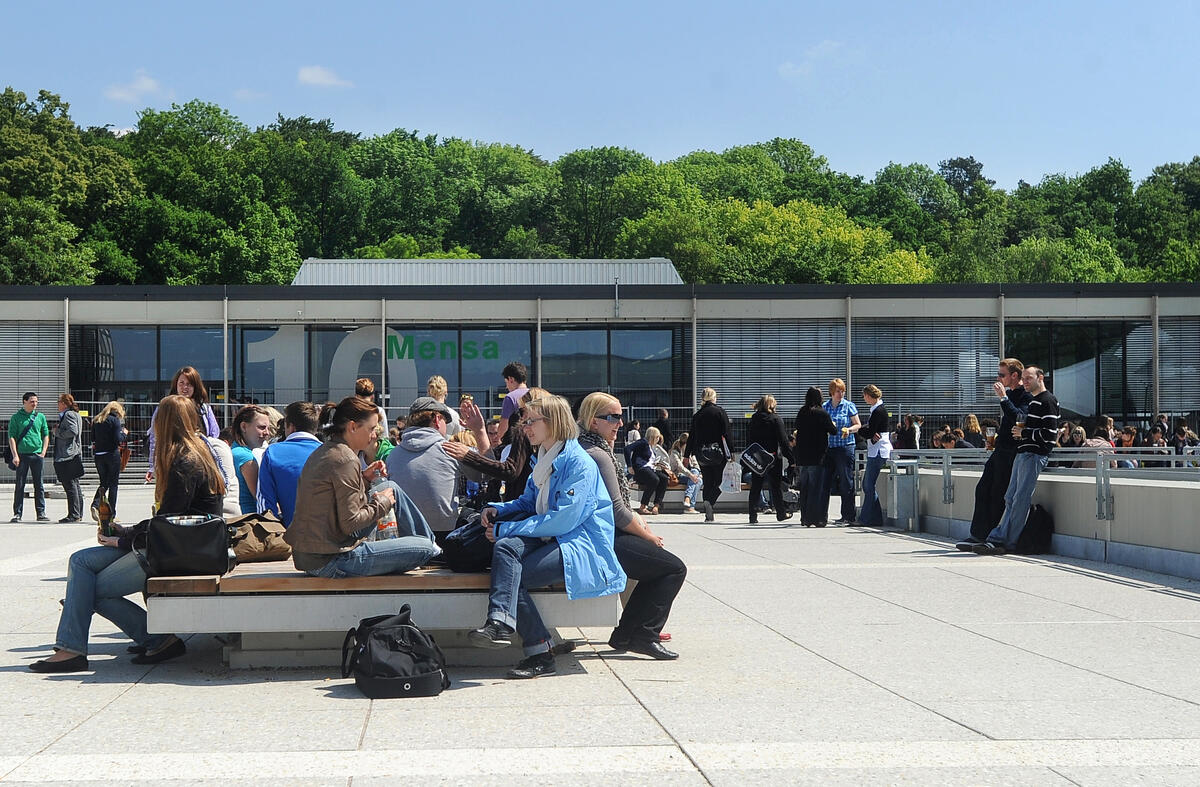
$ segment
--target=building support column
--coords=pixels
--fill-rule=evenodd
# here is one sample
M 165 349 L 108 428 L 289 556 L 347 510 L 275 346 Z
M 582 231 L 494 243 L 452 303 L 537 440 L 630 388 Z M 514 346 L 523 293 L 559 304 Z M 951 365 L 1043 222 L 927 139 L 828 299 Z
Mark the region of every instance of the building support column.
M 538 296 L 536 306 L 535 356 L 535 377 L 539 387 L 543 387 L 542 362 L 542 298 Z
M 230 425 L 230 416 L 229 412 L 230 406 L 230 358 L 229 354 L 230 340 L 229 317 L 229 302 L 226 294 L 223 298 L 222 338 L 222 356 L 223 394 L 222 421 L 225 426 Z
M 698 298 L 693 294 L 692 301 L 691 329 L 691 406 L 697 407 L 699 402 L 698 377 Z
M 998 300 L 998 359 L 1003 360 L 1006 356 L 1006 317 L 1005 313 L 1006 307 L 1004 294 L 1000 294 Z
M 70 374 L 70 333 L 69 298 L 63 298 L 63 315 L 64 365 L 63 392 L 71 393 Z
M 390 393 L 387 380 L 387 298 L 381 298 L 381 337 L 380 344 L 381 360 L 379 396 L 381 406 L 387 411 L 387 407 L 390 402 Z M 387 424 L 384 424 L 385 432 L 387 431 Z
M 1152 377 L 1153 383 L 1152 391 L 1153 403 L 1153 412 L 1149 415 L 1152 423 L 1157 414 L 1163 411 L 1160 399 L 1160 377 L 1161 367 L 1159 321 L 1159 297 L 1156 293 L 1152 298 L 1151 308 L 1152 332 L 1152 367 L 1153 373 Z
M 846 366 L 845 371 L 846 376 L 845 380 L 847 387 L 847 396 L 853 391 L 852 380 L 852 360 L 851 356 L 852 348 L 852 323 L 853 319 L 852 298 L 847 295 L 845 299 L 846 315 L 846 326 L 845 349 Z

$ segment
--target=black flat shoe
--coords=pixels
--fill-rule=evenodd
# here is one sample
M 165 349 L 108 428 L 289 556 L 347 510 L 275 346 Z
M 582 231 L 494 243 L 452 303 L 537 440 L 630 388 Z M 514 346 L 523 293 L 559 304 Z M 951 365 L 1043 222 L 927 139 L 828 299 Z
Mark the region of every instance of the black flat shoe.
M 777 521 L 783 522 L 791 519 L 795 515 L 792 513 L 787 513 L 783 515 L 776 514 Z
M 40 673 L 66 673 L 86 671 L 90 669 L 87 658 L 83 655 L 77 655 L 72 658 L 58 661 L 43 660 L 35 662 L 29 665 L 29 670 Z
M 148 651 L 133 658 L 131 663 L 142 665 L 151 664 L 155 664 L 179 657 L 186 653 L 186 646 L 184 642 L 175 637 L 171 643 L 153 652 Z
M 556 666 L 553 654 L 549 652 L 545 652 L 528 657 L 520 662 L 516 667 L 507 673 L 507 677 L 511 679 L 530 679 L 546 675 L 552 675 L 556 673 Z
M 618 652 L 625 652 L 628 648 L 630 640 L 629 639 L 618 635 L 618 634 L 615 630 L 608 641 L 609 647 Z
M 146 653 L 146 647 L 134 644 L 127 647 L 127 653 L 138 655 L 142 655 Z
M 678 658 L 678 654 L 667 649 L 660 642 L 652 641 L 648 642 L 636 641 L 631 641 L 626 644 L 624 649 L 630 652 L 646 655 L 658 660 L 673 660 Z

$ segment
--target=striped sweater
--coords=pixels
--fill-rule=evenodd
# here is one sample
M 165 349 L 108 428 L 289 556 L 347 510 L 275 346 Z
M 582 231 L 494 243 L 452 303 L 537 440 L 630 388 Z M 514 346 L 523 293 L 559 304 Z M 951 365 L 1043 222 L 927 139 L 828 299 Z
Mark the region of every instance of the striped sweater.
M 1060 413 L 1058 401 L 1050 391 L 1044 390 L 1034 396 L 1030 402 L 1021 439 L 1016 448 L 1018 452 L 1034 453 L 1048 456 L 1057 441 Z

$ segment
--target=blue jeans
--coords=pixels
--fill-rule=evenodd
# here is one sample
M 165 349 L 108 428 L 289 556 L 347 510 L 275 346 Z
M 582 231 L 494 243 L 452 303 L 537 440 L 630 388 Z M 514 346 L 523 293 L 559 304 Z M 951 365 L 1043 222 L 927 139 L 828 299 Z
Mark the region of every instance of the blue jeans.
M 418 536 L 426 538 L 431 541 L 435 540 L 435 535 L 424 516 L 411 499 L 401 488 L 397 483 L 389 479 L 385 479 L 376 482 L 370 489 L 370 493 L 374 493 L 388 487 L 393 490 L 396 500 L 393 510 L 397 520 L 397 532 L 400 537 L 409 536 Z M 374 528 L 374 524 L 355 534 L 359 537 L 367 537 Z
M 867 458 L 863 486 L 863 502 L 858 519 L 861 524 L 875 526 L 883 526 L 883 513 L 876 490 L 878 478 L 886 459 L 877 456 Z
M 306 572 L 313 576 L 337 579 L 348 577 L 357 577 L 400 574 L 423 565 L 441 551 L 429 537 L 407 535 L 392 539 L 362 543 L 349 552 L 343 553 L 331 559 L 321 569 Z
M 685 498 L 694 506 L 698 499 L 696 495 L 702 488 L 702 483 L 701 476 L 696 472 L 696 480 L 692 481 L 689 477 L 685 476 L 686 481 Z
M 825 521 L 827 517 L 827 498 L 823 497 L 823 466 L 819 465 L 798 466 L 798 482 L 801 505 L 801 523 L 810 525 Z M 826 500 L 825 509 L 821 508 L 822 500 Z
M 824 519 L 827 515 L 829 501 L 835 485 L 839 487 L 841 499 L 840 517 L 847 522 L 855 521 L 855 496 L 853 475 L 854 459 L 854 446 L 838 446 L 828 448 L 824 458 L 824 468 L 821 518 Z
M 66 594 L 55 641 L 56 648 L 83 655 L 88 654 L 88 636 L 93 613 L 97 613 L 114 624 L 137 644 L 152 650 L 164 644 L 170 635 L 148 635 L 146 628 L 146 610 L 125 597 L 145 590 L 146 576 L 133 552 L 105 546 L 96 546 L 77 551 L 69 559 Z
M 23 505 L 27 475 L 32 474 L 35 498 L 35 509 L 37 516 L 45 516 L 46 510 L 43 477 L 44 457 L 36 454 L 19 454 L 20 462 L 16 470 L 13 509 L 14 516 L 21 516 L 23 512 Z
M 522 639 L 525 655 L 529 656 L 548 651 L 551 645 L 551 637 L 527 589 L 547 586 L 564 580 L 564 570 L 561 550 L 556 540 L 544 542 L 539 538 L 513 536 L 497 540 L 494 547 L 489 600 L 488 619 L 499 621 L 515 629 Z
M 988 542 L 1003 545 L 1007 550 L 1014 548 L 1025 525 L 1032 503 L 1032 496 L 1040 473 L 1047 465 L 1050 457 L 1030 452 L 1016 454 L 1008 487 L 1005 496 L 1005 511 L 998 526 L 987 537 Z

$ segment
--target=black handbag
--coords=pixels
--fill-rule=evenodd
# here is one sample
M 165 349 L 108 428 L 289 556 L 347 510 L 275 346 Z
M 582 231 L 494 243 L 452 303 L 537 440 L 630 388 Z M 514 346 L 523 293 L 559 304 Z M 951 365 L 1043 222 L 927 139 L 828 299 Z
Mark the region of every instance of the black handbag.
M 740 464 L 748 470 L 758 476 L 763 476 L 775 461 L 775 455 L 767 451 L 758 443 L 753 443 L 744 450 L 739 459 Z
M 67 482 L 76 480 L 83 477 L 85 471 L 81 454 L 76 456 L 66 460 L 54 462 L 56 478 L 61 482 Z
M 481 513 L 473 511 L 464 516 L 460 516 L 456 528 L 445 536 L 441 545 L 443 550 L 443 561 L 452 571 L 463 573 L 483 572 L 489 569 L 492 563 L 494 543 L 487 539 L 485 530 L 481 523 Z
M 703 466 L 724 465 L 728 460 L 728 455 L 725 449 L 724 437 L 719 441 L 705 444 L 701 446 L 696 456 L 698 463 Z
M 208 514 L 190 515 L 158 515 L 140 524 L 133 540 L 133 548 L 148 577 L 220 575 L 228 573 L 237 562 L 230 542 L 234 531 L 222 518 Z
M 347 678 L 353 676 L 360 691 L 369 698 L 388 698 L 434 696 L 450 686 L 444 655 L 433 638 L 412 623 L 410 605 L 404 604 L 396 615 L 382 615 L 361 620 L 359 626 L 348 631 L 342 648 L 342 677 Z

